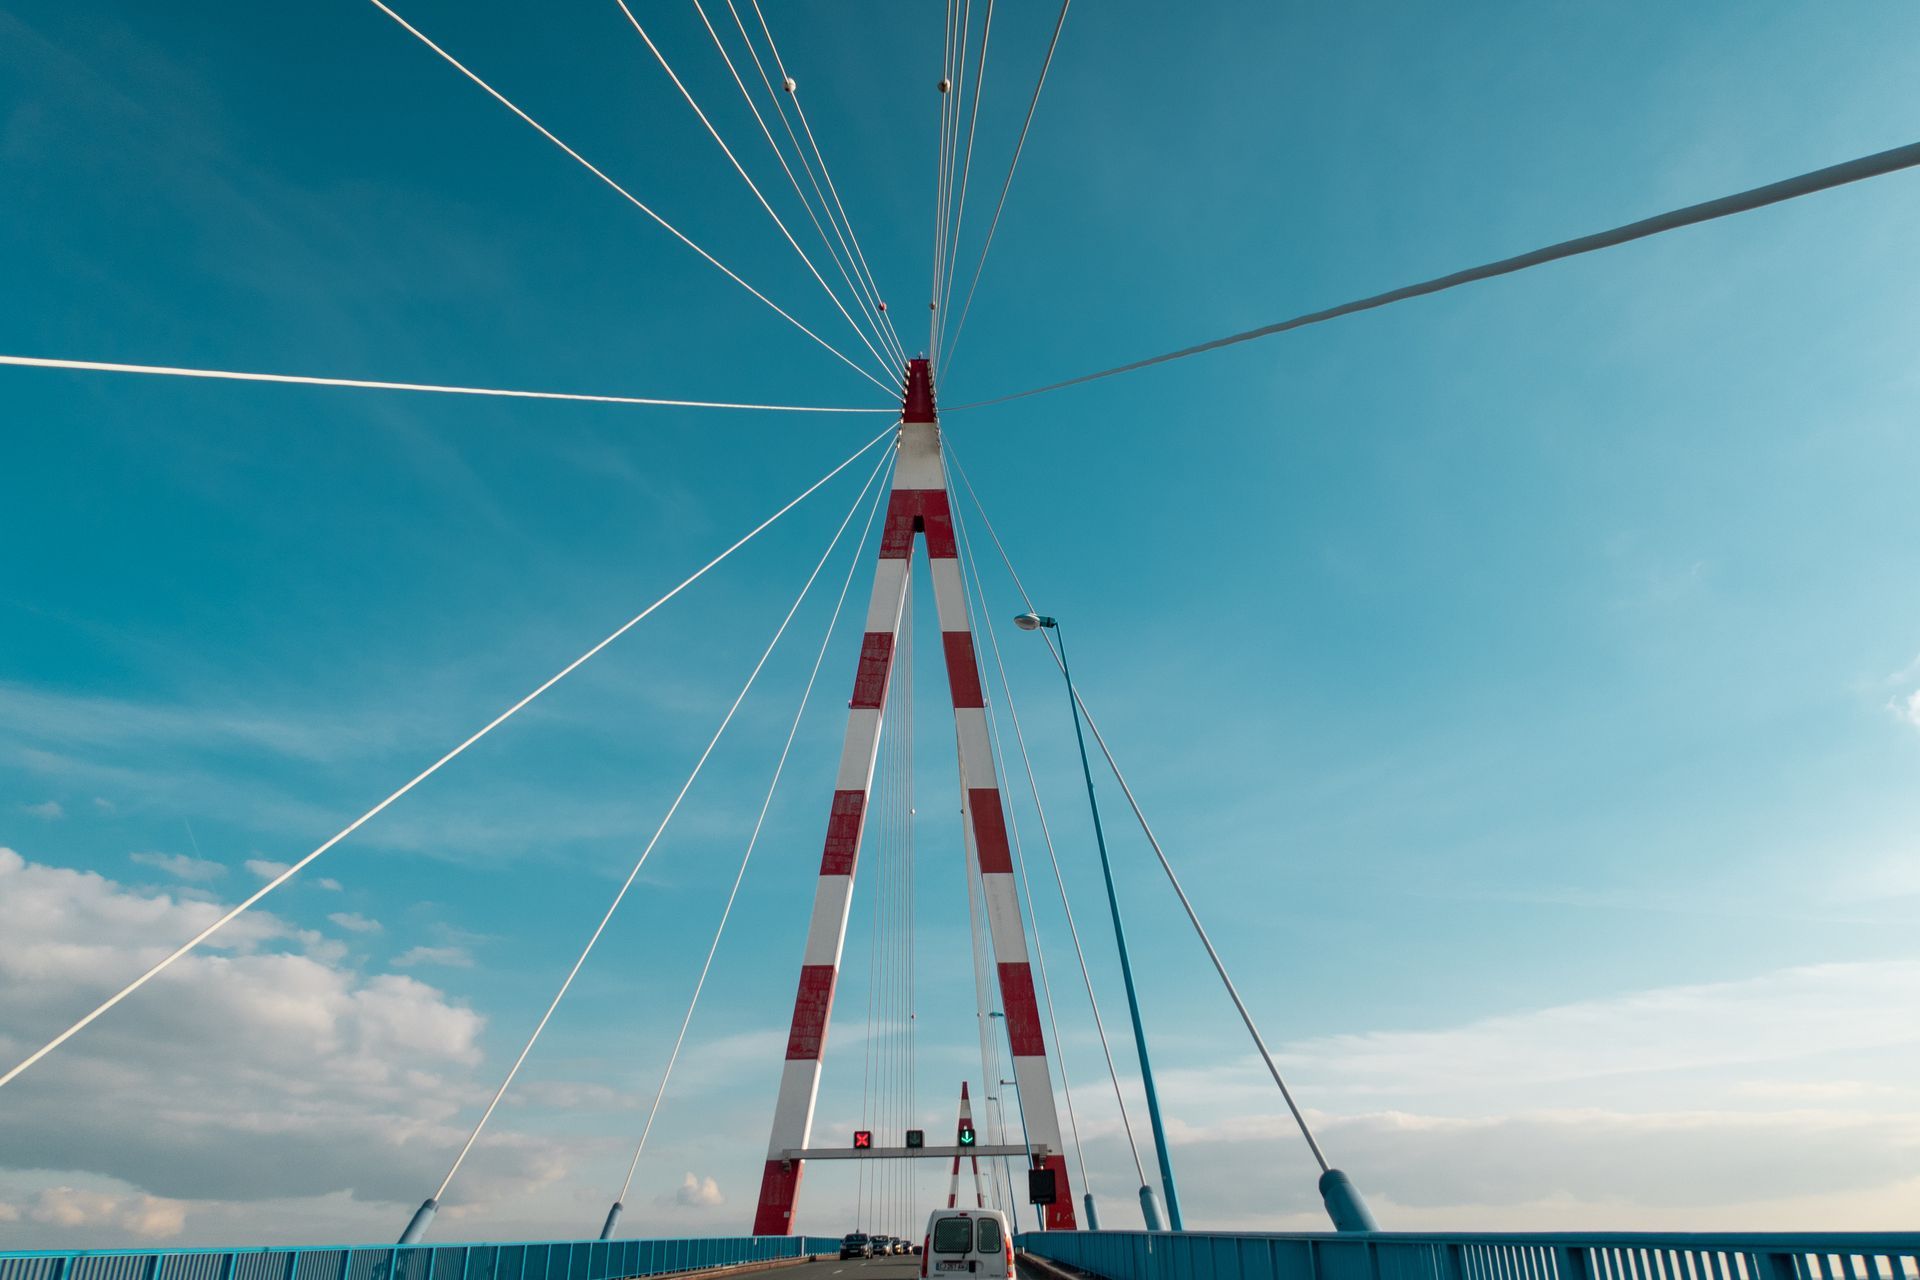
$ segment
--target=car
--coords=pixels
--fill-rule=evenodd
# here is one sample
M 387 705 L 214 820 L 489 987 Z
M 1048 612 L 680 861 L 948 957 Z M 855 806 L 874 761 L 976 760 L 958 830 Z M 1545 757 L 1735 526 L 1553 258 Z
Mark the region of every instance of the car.
M 918 1273 L 925 1278 L 961 1273 L 971 1280 L 1015 1280 L 1012 1236 L 1005 1212 L 987 1209 L 940 1209 L 930 1214 Z
M 858 1258 L 870 1258 L 874 1256 L 873 1242 L 867 1234 L 858 1231 L 846 1234 L 841 1241 L 839 1258 L 843 1260 Z

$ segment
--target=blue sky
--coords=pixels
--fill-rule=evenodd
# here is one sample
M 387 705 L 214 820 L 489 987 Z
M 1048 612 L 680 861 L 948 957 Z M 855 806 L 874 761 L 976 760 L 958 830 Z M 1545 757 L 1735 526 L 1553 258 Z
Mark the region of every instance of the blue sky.
M 1909 173 L 1225 353 L 945 420 L 1029 587 L 1068 625 L 1084 690 L 1330 1148 L 1392 1226 L 1903 1226 L 1920 1182 L 1920 1097 L 1914 1090 L 1920 658 L 1915 178 Z M 259 878 L 246 866 L 300 855 L 802 489 L 877 429 L 870 420 L 487 401 L 0 369 L 0 847 L 11 849 L 0 1046 L 19 1057 Z M 1913 140 L 1920 16 L 1906 4 L 1357 7 L 1106 3 L 1074 8 L 943 401 L 1012 392 Z M 0 9 L 0 353 L 690 398 L 869 405 L 877 393 L 458 77 L 373 7 L 26 5 Z M 860 465 L 277 895 L 230 945 L 146 990 L 0 1096 L 0 1241 L 386 1239 L 433 1184 L 851 502 Z M 450 1198 L 436 1237 L 573 1236 L 595 1227 L 617 1182 L 832 602 L 817 589 Z M 751 1209 L 852 659 L 839 635 L 634 1195 L 630 1230 L 737 1231 Z M 838 343 L 853 339 L 613 5 L 418 4 L 399 11 L 770 296 Z M 1310 1165 L 1110 786 L 1109 822 L 1192 1226 L 1318 1226 Z M 901 318 L 925 315 L 942 10 L 926 4 L 767 7 L 881 285 Z M 916 722 L 921 1117 L 944 1129 L 959 1079 L 979 1080 L 942 676 L 923 643 Z M 1097 923 L 1098 881 L 1058 684 L 1030 639 L 1007 632 L 1008 658 L 1077 910 Z M 1053 21 L 1047 6 L 1004 6 L 996 21 L 961 261 L 971 263 Z M 1132 1179 L 1053 901 L 1041 895 L 1067 1061 L 1104 1216 L 1124 1222 Z M 782 213 L 799 213 L 689 6 L 635 9 Z M 859 1112 L 864 888 L 816 1128 L 837 1135 Z M 802 1199 L 812 1227 L 842 1229 L 853 1179 L 816 1169 Z M 1096 932 L 1093 977 L 1117 1013 L 1118 972 Z M 1018 609 L 1006 577 L 982 563 L 994 617 Z

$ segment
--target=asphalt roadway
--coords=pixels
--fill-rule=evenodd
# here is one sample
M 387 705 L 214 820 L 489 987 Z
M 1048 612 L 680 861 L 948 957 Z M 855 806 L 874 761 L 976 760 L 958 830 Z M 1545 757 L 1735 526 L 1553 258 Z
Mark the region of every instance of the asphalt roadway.
M 911 1255 L 899 1255 L 881 1258 L 837 1260 L 829 1258 L 817 1262 L 781 1268 L 764 1273 L 779 1280 L 910 1280 L 918 1280 L 920 1257 Z

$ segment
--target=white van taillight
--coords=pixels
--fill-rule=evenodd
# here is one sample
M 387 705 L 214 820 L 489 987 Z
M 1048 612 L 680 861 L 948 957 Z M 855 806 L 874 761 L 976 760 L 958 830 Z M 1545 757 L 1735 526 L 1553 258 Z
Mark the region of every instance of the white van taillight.
M 1004 1234 L 1003 1238 L 1005 1242 L 1006 1272 L 1007 1280 L 1013 1280 L 1014 1274 L 1014 1248 L 1010 1234 Z
M 922 1261 L 920 1265 L 920 1275 L 923 1280 L 928 1276 L 928 1270 L 931 1238 L 930 1231 L 923 1241 L 923 1248 L 921 1252 Z

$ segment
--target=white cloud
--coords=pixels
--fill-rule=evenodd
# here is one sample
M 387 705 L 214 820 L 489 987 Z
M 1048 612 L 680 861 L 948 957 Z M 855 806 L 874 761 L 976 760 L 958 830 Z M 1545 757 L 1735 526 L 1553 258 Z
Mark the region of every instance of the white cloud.
M 124 1196 L 60 1186 L 43 1190 L 27 1213 L 34 1222 L 61 1227 L 118 1227 L 140 1239 L 164 1239 L 179 1235 L 186 1223 L 186 1205 L 150 1195 Z
M 1332 1163 L 1348 1172 L 1387 1230 L 1570 1230 L 1574 1229 L 1837 1230 L 1901 1229 L 1908 1223 L 1920 1137 L 1920 1117 L 1838 1117 L 1814 1112 L 1626 1114 L 1599 1110 L 1566 1110 L 1459 1118 L 1390 1111 L 1340 1117 L 1311 1112 L 1307 1116 Z M 1210 1229 L 1325 1230 L 1327 1223 L 1314 1185 L 1318 1172 L 1289 1117 L 1267 1116 L 1205 1131 L 1173 1134 L 1174 1159 L 1188 1213 Z M 1121 1142 L 1105 1135 L 1086 1145 L 1104 1218 L 1130 1212 L 1128 1188 L 1109 1173 L 1132 1168 Z
M 714 1207 L 724 1203 L 725 1199 L 715 1179 L 711 1176 L 700 1178 L 688 1171 L 673 1196 L 674 1203 L 690 1207 Z
M 116 809 L 116 805 L 112 800 L 105 797 L 97 796 L 90 801 L 95 809 L 103 813 L 113 813 Z
M 264 881 L 273 880 L 289 869 L 290 864 L 263 859 L 247 859 L 243 865 L 247 871 Z
M 464 968 L 471 968 L 474 962 L 470 952 L 462 946 L 438 946 L 418 945 L 401 954 L 392 961 L 395 967 L 412 967 L 423 965 Z
M 373 933 L 382 931 L 383 927 L 379 921 L 356 913 L 348 912 L 334 912 L 327 917 L 331 922 L 340 927 L 356 933 Z
M 191 882 L 209 881 L 225 875 L 227 868 L 222 864 L 208 860 L 185 855 L 154 852 L 134 852 L 128 856 L 133 863 L 155 868 L 174 878 Z
M 1910 1066 L 1920 1052 L 1920 960 L 1792 967 L 1740 980 L 1656 988 L 1429 1028 L 1320 1037 L 1284 1045 L 1277 1056 L 1329 1157 L 1352 1174 L 1390 1229 L 1787 1228 L 1874 1229 L 1901 1226 L 1899 1191 L 1920 1167 L 1920 1084 Z M 1208 1208 L 1206 1225 L 1318 1230 L 1322 1222 L 1306 1148 L 1257 1057 L 1237 1054 L 1206 1066 L 1159 1070 L 1183 1192 Z M 1110 1108 L 1080 1114 L 1088 1161 L 1097 1171 L 1131 1164 Z
M 1492 1017 L 1438 1030 L 1384 1031 L 1321 1038 L 1286 1047 L 1283 1063 L 1317 1082 L 1322 1096 L 1401 1099 L 1456 1098 L 1474 1108 L 1552 1105 L 1577 1091 L 1617 1091 L 1625 1080 L 1644 1092 L 1648 1077 L 1694 1074 L 1708 1091 L 1724 1088 L 1735 1072 L 1756 1073 L 1831 1055 L 1856 1059 L 1920 1047 L 1920 959 L 1819 965 L 1784 969 L 1742 980 L 1658 988 Z
M 79 1216 L 75 1239 L 96 1242 L 173 1235 L 205 1209 L 227 1223 L 246 1220 L 235 1205 L 349 1195 L 360 1233 L 403 1213 L 437 1182 L 491 1088 L 494 1072 L 482 1063 L 482 1017 L 412 976 L 345 969 L 325 940 L 258 909 L 241 917 L 11 1084 L 0 1112 L 0 1199 L 25 1207 L 35 1242 Z M 18 1061 L 149 964 L 224 914 L 224 905 L 119 884 L 99 875 L 42 865 L 0 847 L 0 1061 Z M 495 1123 L 457 1197 L 505 1204 L 532 1186 L 554 1184 L 569 1167 L 573 1149 Z M 0 1229 L 0 1239 L 25 1241 L 23 1223 Z
M 32 816 L 51 821 L 60 819 L 65 816 L 65 810 L 59 802 L 51 799 L 41 803 L 21 806 L 22 811 Z
M 321 889 L 334 892 L 342 891 L 342 885 L 338 880 L 322 876 L 314 881 L 315 886 Z
M 1900 720 L 1916 728 L 1920 728 L 1920 690 L 1915 690 L 1903 698 L 1897 697 L 1889 703 L 1889 707 Z

